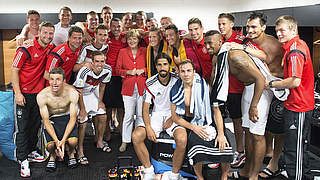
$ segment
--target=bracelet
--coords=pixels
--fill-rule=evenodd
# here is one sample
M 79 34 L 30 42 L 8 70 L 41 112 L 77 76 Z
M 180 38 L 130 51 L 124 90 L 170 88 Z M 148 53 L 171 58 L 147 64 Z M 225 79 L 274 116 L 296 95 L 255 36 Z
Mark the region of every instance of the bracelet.
M 272 88 L 273 88 L 272 83 L 276 80 L 271 80 L 269 83 L 269 87 Z

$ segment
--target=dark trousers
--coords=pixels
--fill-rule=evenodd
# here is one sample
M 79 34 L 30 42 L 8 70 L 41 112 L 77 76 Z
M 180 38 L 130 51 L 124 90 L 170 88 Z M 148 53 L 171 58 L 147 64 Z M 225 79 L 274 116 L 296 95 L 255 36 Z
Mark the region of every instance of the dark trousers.
M 37 106 L 36 98 L 37 94 L 31 94 L 25 93 L 22 95 L 24 95 L 26 102 L 24 106 L 16 105 L 16 121 L 17 119 L 16 125 L 17 123 L 16 132 L 17 130 L 16 137 L 16 155 L 18 160 L 22 161 L 26 159 L 27 159 L 28 154 L 34 150 L 36 150 L 36 146 L 38 141 L 38 131 L 40 127 L 41 123 L 41 118 L 38 105 Z
M 310 140 L 310 136 L 311 128 L 310 123 L 312 119 L 312 111 L 304 112 L 297 112 L 291 111 L 285 108 L 283 113 L 285 124 L 285 135 L 284 154 L 285 168 L 288 174 L 290 180 L 299 180 L 303 179 L 303 180 L 307 179 L 306 176 L 310 169 L 309 162 L 309 158 L 307 152 Z

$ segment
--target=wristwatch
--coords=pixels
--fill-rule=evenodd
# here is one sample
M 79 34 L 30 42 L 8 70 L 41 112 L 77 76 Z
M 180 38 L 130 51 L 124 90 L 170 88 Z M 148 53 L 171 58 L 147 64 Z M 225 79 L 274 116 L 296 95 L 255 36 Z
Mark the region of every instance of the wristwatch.
M 247 45 L 243 44 L 243 51 L 245 51 L 246 53 Z

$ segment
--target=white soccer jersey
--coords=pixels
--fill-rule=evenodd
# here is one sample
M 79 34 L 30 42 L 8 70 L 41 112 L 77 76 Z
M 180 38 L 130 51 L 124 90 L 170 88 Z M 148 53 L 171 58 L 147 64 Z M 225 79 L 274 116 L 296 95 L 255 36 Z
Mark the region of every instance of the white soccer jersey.
M 174 73 L 170 73 L 170 80 L 168 84 L 166 86 L 161 83 L 158 78 L 158 74 L 155 75 L 147 79 L 146 84 L 146 89 L 144 95 L 144 101 L 151 104 L 152 102 L 152 98 L 154 103 L 153 112 L 162 111 L 170 111 L 170 91 L 172 87 L 176 82 L 178 79 L 178 75 L 177 77 Z
M 111 78 L 112 72 L 112 70 L 110 66 L 106 64 L 105 64 L 104 68 L 99 75 L 97 75 L 91 70 L 86 67 L 82 67 L 78 72 L 76 80 L 73 85 L 77 88 L 82 88 L 83 90 L 83 95 L 88 95 L 96 91 L 97 88 L 100 83 L 100 82 L 105 83 L 109 82 Z
M 83 47 L 81 51 L 78 59 L 76 63 L 79 64 L 85 62 L 92 62 L 92 55 L 91 55 L 93 51 L 100 51 L 104 53 L 106 56 L 106 52 L 107 54 L 109 47 L 107 43 L 106 45 L 104 45 L 99 49 L 98 49 L 92 45 L 88 45 Z

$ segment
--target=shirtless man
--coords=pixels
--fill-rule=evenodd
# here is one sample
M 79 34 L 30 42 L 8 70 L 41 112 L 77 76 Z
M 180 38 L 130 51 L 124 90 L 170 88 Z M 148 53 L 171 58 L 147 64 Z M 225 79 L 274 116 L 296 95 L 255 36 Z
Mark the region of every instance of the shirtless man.
M 170 129 L 172 133 L 168 134 L 173 137 L 173 132 L 173 127 L 178 126 L 174 124 L 172 126 L 172 121 L 170 109 L 170 100 L 169 102 L 170 91 L 173 85 L 174 85 L 178 78 L 175 74 L 169 72 L 170 65 L 172 60 L 168 55 L 164 53 L 160 53 L 155 59 L 156 68 L 158 73 L 151 77 L 146 81 L 146 87 L 147 89 L 144 94 L 143 111 L 142 109 L 143 118 L 143 122 L 139 123 L 138 127 L 134 131 L 132 135 L 132 139 L 135 151 L 139 159 L 144 167 L 144 180 L 153 180 L 155 177 L 154 168 L 151 163 L 149 153 L 147 148 L 144 142 L 147 137 L 151 141 L 157 143 L 157 137 L 159 137 L 160 132 L 165 129 L 169 128 L 167 133 Z M 149 113 L 150 105 L 153 101 L 154 104 L 152 113 L 150 118 Z
M 254 89 L 249 110 L 249 114 L 247 111 L 245 116 L 249 116 L 250 120 L 257 121 L 259 117 L 262 118 L 261 109 L 268 109 L 268 106 L 261 108 L 258 108 L 261 98 L 269 100 L 268 97 L 271 100 L 268 95 L 261 95 L 268 92 L 263 92 L 265 88 L 261 85 L 266 81 L 264 76 L 257 66 L 249 57 L 244 51 L 234 50 L 227 51 L 228 42 L 222 47 L 222 35 L 217 31 L 211 30 L 213 31 L 208 31 L 205 35 L 205 43 L 209 53 L 218 57 L 216 66 L 215 79 L 213 84 L 212 95 L 214 114 L 215 119 L 222 119 L 221 113 L 219 107 L 225 103 L 227 99 L 229 86 L 228 81 L 228 73 L 224 67 L 229 65 L 229 72 L 241 81 L 246 84 L 250 84 L 255 83 Z M 233 177 L 238 175 L 237 172 Z M 255 175 L 257 178 L 258 174 Z
M 29 10 L 27 14 L 27 23 L 23 28 L 20 34 L 16 38 L 16 42 L 17 46 L 21 46 L 25 40 L 33 40 L 34 38 L 39 36 L 40 15 L 36 10 L 35 10 Z
M 48 151 L 50 152 L 50 157 L 46 169 L 47 171 L 52 172 L 56 170 L 56 165 L 55 160 L 57 156 L 63 159 L 64 155 L 66 141 L 68 146 L 68 154 L 69 158 L 68 165 L 71 168 L 75 168 L 77 164 L 75 157 L 75 152 L 74 150 L 76 146 L 78 141 L 77 134 L 77 129 L 75 126 L 78 109 L 78 101 L 79 97 L 78 93 L 74 88 L 69 85 L 65 84 L 65 75 L 63 69 L 59 67 L 52 70 L 49 74 L 49 80 L 50 86 L 42 90 L 37 96 L 37 102 L 39 106 L 40 112 L 45 128 L 44 132 L 47 142 L 48 142 L 46 146 Z
M 224 150 L 228 143 L 223 131 L 223 120 L 219 118 L 220 122 L 216 121 L 218 132 L 216 137 L 213 138 L 216 140 L 208 145 L 201 142 L 206 141 L 209 136 L 207 129 L 212 123 L 209 95 L 209 87 L 203 78 L 195 72 L 195 67 L 192 61 L 187 59 L 179 64 L 179 74 L 180 80 L 178 80 L 172 88 L 170 93 L 171 109 L 171 113 L 173 121 L 180 126 L 184 128 L 175 129 L 174 134 L 176 145 L 173 157 L 173 166 L 180 167 L 183 159 L 187 142 L 188 140 L 188 144 L 195 148 L 192 150 L 194 154 L 201 154 L 206 157 L 206 160 L 200 159 L 192 159 L 192 164 L 198 180 L 203 180 L 202 169 L 202 161 L 210 161 L 211 158 L 215 158 L 214 154 L 209 155 L 205 153 L 207 149 L 210 153 L 214 151 L 218 152 Z M 168 174 L 171 177 L 176 176 L 179 169 L 173 167 L 172 172 L 164 173 L 163 177 Z M 224 171 L 223 177 L 221 179 L 227 179 L 227 171 Z M 219 149 L 214 150 L 214 146 L 219 145 Z M 232 152 L 230 149 L 230 162 L 232 159 Z M 188 133 L 188 139 L 186 129 L 190 130 Z M 188 152 L 188 156 L 190 157 L 190 152 Z M 196 146 L 200 144 L 200 148 Z M 187 150 L 191 150 L 190 146 Z M 191 138 L 192 135 L 195 139 Z
M 263 13 L 254 12 L 249 15 L 247 25 L 247 37 L 260 48 L 265 52 L 266 56 L 264 62 L 267 64 L 270 71 L 273 76 L 281 78 L 283 77 L 283 69 L 281 65 L 282 59 L 282 51 L 281 46 L 278 40 L 272 36 L 265 33 L 267 18 Z M 244 168 L 240 172 L 241 175 L 247 176 L 251 176 L 250 173 L 255 175 L 259 173 L 263 158 L 265 154 L 266 146 L 266 142 L 264 136 L 254 132 L 248 131 L 248 127 L 245 119 L 244 118 L 243 123 L 246 134 L 248 133 L 249 141 L 246 141 L 246 149 L 248 153 L 253 152 L 255 154 L 249 154 L 249 158 Z M 273 119 L 269 117 L 268 124 L 272 125 L 273 129 L 269 129 L 269 133 L 266 131 L 267 139 L 269 144 L 268 146 L 271 151 L 267 156 L 272 156 L 272 136 L 271 132 L 277 133 L 275 140 L 275 147 L 272 161 L 270 163 L 263 171 L 260 175 L 262 177 L 269 177 L 273 176 L 278 169 L 278 162 L 283 145 L 283 134 L 284 130 L 280 128 L 280 131 L 274 128 L 283 126 L 281 123 L 273 125 L 272 124 L 276 123 Z M 252 152 L 251 146 L 252 142 L 260 145 L 253 150 Z M 241 46 L 243 45 L 233 43 L 236 45 Z M 272 101 L 276 101 L 275 99 Z

